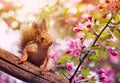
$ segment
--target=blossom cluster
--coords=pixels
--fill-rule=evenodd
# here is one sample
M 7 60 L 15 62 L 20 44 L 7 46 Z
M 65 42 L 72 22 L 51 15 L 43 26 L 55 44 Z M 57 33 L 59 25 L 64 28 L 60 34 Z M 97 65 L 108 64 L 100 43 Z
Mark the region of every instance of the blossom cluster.
M 71 54 L 73 56 L 80 56 L 80 55 L 82 51 L 85 47 L 82 43 L 81 40 L 83 38 L 76 38 L 78 39 L 73 39 L 69 40 L 68 45 L 68 49 L 66 50 L 66 54 Z
M 108 13 L 109 15 L 109 11 L 111 13 L 115 13 L 119 11 L 120 10 L 120 6 L 118 5 L 120 5 L 120 1 L 118 0 L 100 0 L 100 5 L 98 7 L 101 11 L 105 11 L 103 15 L 101 16 L 105 18 L 107 15 Z M 107 12 L 106 13 L 106 11 L 107 11 Z
M 102 69 L 99 69 L 98 73 L 99 73 L 100 80 L 102 83 L 106 81 L 107 79 L 107 75 L 106 77 L 104 69 L 100 68 Z

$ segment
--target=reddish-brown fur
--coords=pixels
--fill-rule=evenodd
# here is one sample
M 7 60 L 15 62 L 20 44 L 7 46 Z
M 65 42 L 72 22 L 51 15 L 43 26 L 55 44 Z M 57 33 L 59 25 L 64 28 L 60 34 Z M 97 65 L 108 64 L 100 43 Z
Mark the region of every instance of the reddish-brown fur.
M 48 60 L 48 56 L 49 48 L 50 47 L 52 43 L 52 39 L 51 37 L 47 32 L 46 21 L 44 20 L 40 23 L 42 24 L 33 23 L 33 27 L 29 29 L 24 29 L 26 30 L 22 31 L 21 46 L 21 47 L 23 50 L 22 54 L 23 54 L 19 61 L 19 63 L 21 63 L 28 60 L 29 61 L 35 65 L 37 66 L 41 66 L 39 67 L 43 70 L 45 70 Z

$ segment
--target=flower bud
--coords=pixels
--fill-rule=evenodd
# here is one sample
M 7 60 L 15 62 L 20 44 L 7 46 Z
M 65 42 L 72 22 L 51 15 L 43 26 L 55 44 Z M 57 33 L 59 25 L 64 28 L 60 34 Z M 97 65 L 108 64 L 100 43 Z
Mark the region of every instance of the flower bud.
M 92 25 L 91 24 L 87 24 L 86 26 L 87 28 L 91 28 Z
M 103 6 L 99 5 L 98 7 L 99 9 L 103 9 Z
M 81 31 L 80 27 L 75 27 L 74 26 L 73 31 L 77 33 L 80 31 Z
M 88 16 L 88 19 L 91 21 L 92 20 L 92 16 Z
M 106 18 L 107 16 L 107 14 L 102 14 L 102 18 Z
M 110 53 L 114 56 L 117 56 L 118 54 L 118 52 L 117 51 L 113 51 Z

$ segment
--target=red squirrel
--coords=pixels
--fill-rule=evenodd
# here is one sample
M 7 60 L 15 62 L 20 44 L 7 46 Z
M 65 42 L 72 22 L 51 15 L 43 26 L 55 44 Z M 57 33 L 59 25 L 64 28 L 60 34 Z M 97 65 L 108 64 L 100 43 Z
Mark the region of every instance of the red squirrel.
M 37 22 L 33 23 L 33 25 L 31 29 L 26 29 L 22 31 L 21 44 L 21 49 L 23 49 L 22 54 L 22 56 L 19 60 L 19 64 L 24 62 L 28 60 L 30 62 L 37 66 L 39 66 L 42 71 L 45 71 L 46 69 L 47 64 L 48 60 L 49 47 L 50 47 L 52 43 L 52 39 L 50 35 L 50 33 L 49 35 L 47 31 L 46 22 L 44 18 L 39 25 Z

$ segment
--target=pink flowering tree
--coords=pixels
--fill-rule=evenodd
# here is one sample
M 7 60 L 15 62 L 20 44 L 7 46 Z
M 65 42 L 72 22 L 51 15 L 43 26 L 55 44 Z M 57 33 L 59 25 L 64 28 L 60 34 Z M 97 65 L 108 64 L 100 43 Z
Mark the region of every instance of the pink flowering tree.
M 100 3 L 92 13 L 92 11 L 86 15 L 83 12 L 81 15 L 80 20 L 77 21 L 77 27 L 76 25 L 73 29 L 75 36 L 75 38 L 68 38 L 64 41 L 68 42 L 66 43 L 67 47 L 63 47 L 67 49 L 64 51 L 62 56 L 57 59 L 57 63 L 59 64 L 60 68 L 58 68 L 58 70 L 60 74 L 65 76 L 70 82 L 70 83 L 74 83 L 89 82 L 89 83 L 93 82 L 93 83 L 97 81 L 97 82 L 106 83 L 114 83 L 119 81 L 120 73 L 119 72 L 120 67 L 116 66 L 120 64 L 120 59 L 119 61 L 120 55 L 120 50 L 119 46 L 120 40 L 120 2 L 119 0 L 101 0 Z M 60 64 L 65 64 L 61 66 Z M 57 57 L 57 55 L 53 57 Z M 58 55 L 60 51 L 61 52 L 60 50 L 58 53 Z

